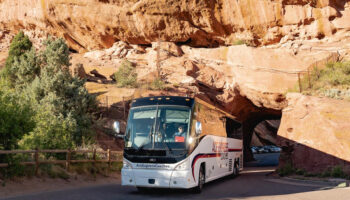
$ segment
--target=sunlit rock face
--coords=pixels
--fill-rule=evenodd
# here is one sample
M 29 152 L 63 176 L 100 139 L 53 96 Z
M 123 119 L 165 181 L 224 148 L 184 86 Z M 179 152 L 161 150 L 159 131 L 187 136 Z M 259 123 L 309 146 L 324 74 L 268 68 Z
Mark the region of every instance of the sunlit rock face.
M 95 69 L 109 79 L 113 73 L 117 71 L 123 59 L 127 59 L 135 65 L 139 81 L 151 82 L 156 75 L 158 41 L 163 41 L 159 53 L 160 65 L 165 82 L 174 86 L 171 94 L 184 95 L 188 94 L 196 95 L 234 115 L 246 125 L 245 140 L 246 140 L 245 151 L 248 152 L 253 130 L 258 123 L 265 120 L 279 118 L 283 109 L 289 105 L 285 95 L 288 90 L 296 85 L 298 79 L 297 72 L 311 69 L 314 65 L 321 67 L 328 61 L 336 61 L 342 58 L 350 58 L 350 19 L 350 0 L 191 0 L 0 0 L 0 68 L 5 59 L 10 40 L 19 30 L 23 30 L 33 41 L 35 46 L 39 48 L 41 41 L 51 35 L 65 38 L 72 51 L 80 53 L 72 55 L 73 66 L 81 62 L 89 78 L 92 74 L 88 74 Z M 112 91 L 114 87 L 108 87 L 108 94 L 120 94 Z M 286 137 L 300 142 L 300 139 L 288 134 Z M 77 73 L 85 77 L 83 70 L 78 68 Z M 318 122 L 311 122 L 322 127 L 325 124 Z M 334 155 L 338 155 L 336 148 L 332 148 Z M 288 112 L 283 111 L 283 116 L 289 117 Z M 153 94 L 165 94 L 161 91 Z M 281 137 L 286 132 L 281 131 Z M 244 157 L 249 159 L 249 155 Z
M 250 45 L 257 46 L 280 43 L 284 43 L 290 40 L 320 38 L 330 36 L 341 30 L 348 29 L 350 25 L 349 19 L 350 11 L 348 0 L 263 0 L 218 0 L 201 1 L 191 0 L 124 0 L 119 1 L 111 0 L 0 0 L 0 28 L 13 31 L 17 31 L 21 29 L 34 30 L 38 32 L 42 31 L 65 38 L 73 49 L 80 51 L 86 51 L 111 47 L 115 42 L 120 40 L 133 44 L 151 44 L 159 39 L 199 47 L 214 47 L 220 45 L 232 45 L 244 41 Z
M 314 172 L 321 172 L 338 165 L 343 167 L 346 172 L 350 174 L 350 125 L 349 121 L 350 117 L 350 102 L 325 98 L 306 96 L 300 94 L 292 93 L 287 95 L 288 107 L 284 108 L 278 135 L 277 143 L 284 148 L 284 153 L 281 157 L 281 166 L 289 162 L 296 168 Z

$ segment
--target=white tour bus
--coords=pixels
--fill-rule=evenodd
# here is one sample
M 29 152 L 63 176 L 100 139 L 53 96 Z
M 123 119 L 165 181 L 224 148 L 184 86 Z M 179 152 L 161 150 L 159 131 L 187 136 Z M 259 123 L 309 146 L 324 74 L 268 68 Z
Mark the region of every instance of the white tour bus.
M 133 100 L 129 114 L 127 125 L 124 138 L 125 142 L 124 155 L 122 173 L 122 185 L 127 186 L 134 186 L 140 189 L 152 187 L 163 188 L 192 188 L 200 192 L 204 183 L 229 175 L 237 175 L 243 168 L 243 158 L 242 127 L 241 123 L 235 120 L 233 116 L 197 98 L 178 97 L 170 96 L 153 97 L 141 98 Z M 115 129 L 119 133 L 120 128 L 118 122 L 115 122 Z

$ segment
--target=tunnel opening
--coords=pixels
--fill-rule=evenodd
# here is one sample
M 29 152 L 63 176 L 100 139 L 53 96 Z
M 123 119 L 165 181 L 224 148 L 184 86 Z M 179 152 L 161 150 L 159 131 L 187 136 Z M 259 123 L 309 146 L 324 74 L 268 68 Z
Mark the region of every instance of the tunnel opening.
M 244 131 L 243 146 L 244 144 L 244 155 L 245 159 L 244 166 L 249 167 L 258 167 L 277 166 L 279 162 L 279 158 L 281 150 L 281 148 L 277 146 L 277 134 L 279 126 L 280 126 L 281 114 L 277 114 L 275 115 L 259 116 L 255 116 L 250 118 L 243 123 Z

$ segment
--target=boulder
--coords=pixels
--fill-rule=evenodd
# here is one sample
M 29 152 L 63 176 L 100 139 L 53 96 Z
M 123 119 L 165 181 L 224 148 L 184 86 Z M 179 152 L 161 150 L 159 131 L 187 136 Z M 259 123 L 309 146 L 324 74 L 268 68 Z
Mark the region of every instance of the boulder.
M 88 78 L 87 77 L 87 75 L 84 68 L 83 64 L 77 63 L 79 64 L 76 64 L 73 68 L 73 75 L 82 79 Z
M 318 97 L 306 96 L 295 93 L 287 93 L 288 106 L 283 109 L 281 123 L 278 132 L 277 144 L 287 151 L 282 152 L 280 163 L 280 168 L 287 163 L 291 163 L 293 167 L 306 170 L 309 172 L 321 173 L 328 169 L 339 165 L 350 174 L 350 125 L 349 121 L 350 117 L 350 101 L 345 101 Z

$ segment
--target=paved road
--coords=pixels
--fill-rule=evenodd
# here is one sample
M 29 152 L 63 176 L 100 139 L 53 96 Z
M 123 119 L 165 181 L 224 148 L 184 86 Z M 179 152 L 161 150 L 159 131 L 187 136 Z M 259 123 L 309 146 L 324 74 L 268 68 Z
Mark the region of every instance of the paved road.
M 250 171 L 243 172 L 239 177 L 233 179 L 229 178 L 224 178 L 205 185 L 204 190 L 201 194 L 195 194 L 185 190 L 154 190 L 144 193 L 139 193 L 134 187 L 122 187 L 117 180 L 115 184 L 103 185 L 61 191 L 47 192 L 23 196 L 19 196 L 14 198 L 7 198 L 13 200 L 77 200 L 106 200 L 125 199 L 129 200 L 136 199 L 218 199 L 242 199 L 246 200 L 253 199 L 304 199 L 303 197 L 311 196 L 310 198 L 304 198 L 310 200 L 316 198 L 314 195 L 322 197 L 317 200 L 342 199 L 350 199 L 350 190 L 340 190 L 345 191 L 342 197 L 342 192 L 330 190 L 319 191 L 325 186 L 317 185 L 293 184 L 284 182 L 267 176 L 268 170 L 258 172 L 264 168 L 250 168 Z M 338 198 L 333 198 L 336 194 Z M 328 192 L 325 194 L 322 192 Z M 328 198 L 326 198 L 328 193 Z

